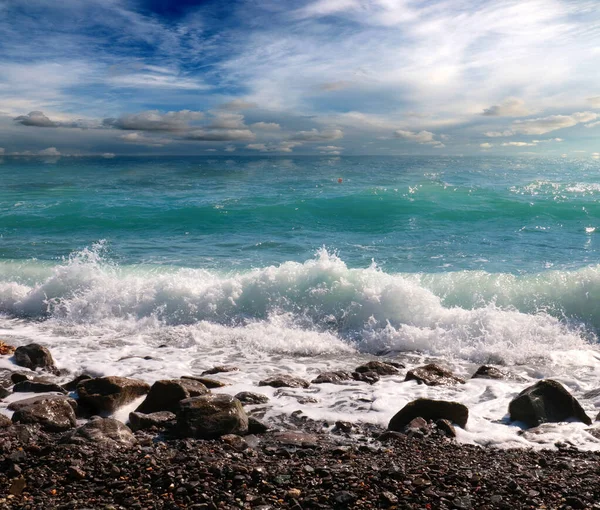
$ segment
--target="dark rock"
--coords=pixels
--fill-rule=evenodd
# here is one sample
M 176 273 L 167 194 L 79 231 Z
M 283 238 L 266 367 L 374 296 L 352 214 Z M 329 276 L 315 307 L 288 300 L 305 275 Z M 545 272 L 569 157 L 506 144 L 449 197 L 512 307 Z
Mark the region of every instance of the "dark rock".
M 343 421 L 336 421 L 335 425 L 336 429 L 341 431 L 345 433 L 349 433 L 351 432 L 353 428 L 353 424 L 351 422 Z
M 392 506 L 397 504 L 398 502 L 398 497 L 396 496 L 392 493 L 388 491 L 383 491 L 380 496 L 381 498 L 382 503 L 386 506 Z
M 355 372 L 361 373 L 370 372 L 374 372 L 381 376 L 393 375 L 397 375 L 399 372 L 398 368 L 389 363 L 380 361 L 369 361 L 369 362 L 356 368 Z
M 182 379 L 187 379 L 197 381 L 205 385 L 208 389 L 212 389 L 219 388 L 227 386 L 227 384 L 217 380 L 210 378 L 205 377 L 187 376 L 182 376 Z
M 58 370 L 56 367 L 50 352 L 47 348 L 36 343 L 32 343 L 25 346 L 18 347 L 14 353 L 14 360 L 16 364 L 33 370 L 40 368 L 58 375 Z
M 49 398 L 44 400 L 40 400 L 30 403 L 30 405 L 21 405 L 14 413 L 12 417 L 13 423 L 34 424 L 39 424 L 45 430 L 49 432 L 62 432 L 73 428 L 76 424 L 76 416 L 73 408 L 66 399 L 55 399 Z
M 206 370 L 201 373 L 202 376 L 209 375 L 213 375 L 219 373 L 224 373 L 237 371 L 239 370 L 237 367 L 233 366 L 216 366 L 212 368 L 207 370 Z
M 267 379 L 263 380 L 258 383 L 259 386 L 269 386 L 277 388 L 285 387 L 292 388 L 308 388 L 310 385 L 310 383 L 304 379 L 283 374 L 283 375 L 274 376 Z
M 14 372 L 16 373 L 12 373 L 10 378 L 13 384 L 17 384 L 17 383 L 29 380 L 29 377 L 25 374 L 18 372 Z
M 12 394 L 11 393 L 10 391 L 0 386 L 0 399 L 2 399 L 7 397 Z
M 429 386 L 448 385 L 453 385 L 458 383 L 465 384 L 464 380 L 456 376 L 448 370 L 443 368 L 436 364 L 429 364 L 427 365 L 410 370 L 405 377 L 405 381 L 415 380 L 420 384 L 424 384 Z
M 405 430 L 422 430 L 424 431 L 428 429 L 428 425 L 427 421 L 423 418 L 419 416 L 413 419 L 406 425 Z
M 333 495 L 333 500 L 335 505 L 339 507 L 349 508 L 357 499 L 356 494 L 348 491 L 339 491 Z
M 131 430 L 126 425 L 119 421 L 112 418 L 97 418 L 90 421 L 77 429 L 67 437 L 68 441 L 74 443 L 101 443 L 113 445 L 117 445 L 131 446 L 137 443 L 137 441 Z
M 17 411 L 25 408 L 35 404 L 45 405 L 50 402 L 56 400 L 62 400 L 67 402 L 73 409 L 76 413 L 78 407 L 77 402 L 72 398 L 62 395 L 40 395 L 16 401 L 10 403 L 7 408 L 12 411 Z
M 380 376 L 375 372 L 370 371 L 366 372 L 358 373 L 360 372 L 354 372 L 351 374 L 354 380 L 368 383 L 369 384 L 374 384 L 380 380 Z
M 12 423 L 11 419 L 4 415 L 1 415 L 0 413 L 0 428 L 4 428 L 8 427 L 12 425 Z
M 159 412 L 154 412 L 149 414 L 145 414 L 140 412 L 133 412 L 129 414 L 129 425 L 132 431 L 143 430 L 153 428 L 162 429 L 175 424 L 176 422 L 176 415 L 169 411 L 163 411 Z
M 524 422 L 528 427 L 534 427 L 546 422 L 561 422 L 572 417 L 589 425 L 593 423 L 576 399 L 558 382 L 551 380 L 543 380 L 523 390 L 509 405 L 509 412 L 511 420 Z
M 56 384 L 52 383 L 48 383 L 26 380 L 15 384 L 13 388 L 13 392 L 29 392 L 34 393 L 55 392 L 65 394 L 68 392 L 64 388 Z
M 221 441 L 229 445 L 238 451 L 242 451 L 247 450 L 249 446 L 247 442 L 241 436 L 234 434 L 227 434 L 220 437 Z
M 449 437 L 454 438 L 456 437 L 456 431 L 450 420 L 446 419 L 438 419 L 435 423 L 437 427 L 440 431 L 444 432 L 445 435 Z
M 405 426 L 409 424 L 414 418 L 420 417 L 429 420 L 447 419 L 452 422 L 463 428 L 465 427 L 468 419 L 468 408 L 461 403 L 427 399 L 421 398 L 409 403 L 396 414 L 393 416 L 388 425 L 388 430 L 402 432 Z
M 257 435 L 263 434 L 269 431 L 269 427 L 261 421 L 255 417 L 249 416 L 248 419 L 248 434 L 259 434 Z
M 505 373 L 494 367 L 485 365 L 481 365 L 473 375 L 472 378 L 497 379 L 495 380 L 504 379 L 508 376 Z
M 581 509 L 585 509 L 589 507 L 579 498 L 574 496 L 570 496 L 565 499 L 565 503 L 570 507 L 577 510 Z
M 265 395 L 257 393 L 249 392 L 245 391 L 237 394 L 234 396 L 244 405 L 249 405 L 264 404 L 269 402 L 269 398 Z
M 177 414 L 177 425 L 180 432 L 183 436 L 204 439 L 214 439 L 226 434 L 235 434 L 242 435 L 248 432 L 248 418 L 240 401 L 229 395 L 221 394 L 209 394 L 202 396 L 189 398 L 181 401 L 179 410 Z
M 175 379 L 171 380 L 159 380 L 154 383 L 145 399 L 135 411 L 139 413 L 152 413 L 160 411 L 167 411 L 176 412 L 179 407 L 179 402 L 184 399 L 203 395 L 208 393 L 209 391 L 205 385 L 193 379 Z
M 314 379 L 312 381 L 313 384 L 320 384 L 324 383 L 337 384 L 341 384 L 341 383 L 352 379 L 351 373 L 344 371 L 331 371 L 329 372 L 324 372 L 320 374 Z
M 65 390 L 69 392 L 74 391 L 77 389 L 77 385 L 81 382 L 87 380 L 92 379 L 92 377 L 86 374 L 81 374 L 71 381 L 62 385 L 62 386 Z
M 120 407 L 129 403 L 141 396 L 148 393 L 150 386 L 142 380 L 114 376 L 104 377 L 85 380 L 79 383 L 77 387 L 77 391 L 80 405 L 91 410 L 94 413 L 99 413 L 106 412 L 111 413 Z

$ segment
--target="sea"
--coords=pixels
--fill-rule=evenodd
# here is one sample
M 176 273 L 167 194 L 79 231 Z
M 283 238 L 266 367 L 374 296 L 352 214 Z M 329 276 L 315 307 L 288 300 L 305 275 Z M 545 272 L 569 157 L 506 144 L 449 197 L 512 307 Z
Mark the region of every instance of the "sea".
M 575 395 L 593 420 L 600 410 L 600 397 L 582 398 L 587 391 L 600 387 L 600 161 L 588 158 L 538 157 L 370 157 L 231 157 L 0 157 L 0 340 L 19 346 L 35 341 L 49 347 L 66 382 L 78 374 L 131 376 L 149 381 L 197 374 L 216 365 L 235 365 L 240 371 L 213 376 L 229 384 L 221 392 L 256 391 L 271 397 L 262 412 L 268 422 L 297 411 L 332 427 L 336 419 L 385 425 L 408 401 L 421 397 L 460 401 L 471 410 L 467 428 L 458 430 L 458 441 L 484 446 L 550 448 L 566 445 L 598 451 L 600 443 L 583 423 L 547 424 L 532 431 L 508 418 L 508 403 L 524 388 L 543 378 L 556 379 Z M 403 362 L 407 368 L 372 385 L 353 381 L 342 385 L 314 384 L 305 390 L 258 387 L 258 381 L 281 372 L 311 380 L 325 370 L 349 370 L 373 358 Z M 435 388 L 404 381 L 406 370 L 431 362 L 440 363 L 468 381 L 463 385 Z M 514 376 L 503 380 L 469 379 L 481 364 L 491 364 Z M 10 357 L 0 358 L 0 369 L 13 367 Z M 124 421 L 133 405 L 116 413 Z

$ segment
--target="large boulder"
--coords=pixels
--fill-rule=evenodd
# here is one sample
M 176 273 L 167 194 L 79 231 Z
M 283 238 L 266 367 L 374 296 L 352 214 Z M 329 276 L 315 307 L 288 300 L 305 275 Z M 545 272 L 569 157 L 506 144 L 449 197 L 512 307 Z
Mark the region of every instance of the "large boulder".
M 388 430 L 402 432 L 407 425 L 415 418 L 420 417 L 426 420 L 433 420 L 446 419 L 462 428 L 465 428 L 468 418 L 468 408 L 462 404 L 455 402 L 428 399 L 420 398 L 409 403 L 393 416 L 388 425 Z
M 92 443 L 115 446 L 130 446 L 135 445 L 137 441 L 131 430 L 124 423 L 112 418 L 102 418 L 98 417 L 91 420 L 83 426 L 79 427 L 66 439 L 70 442 L 79 444 Z
M 509 412 L 511 420 L 524 422 L 528 427 L 534 427 L 546 422 L 561 422 L 572 418 L 590 425 L 592 422 L 579 403 L 560 383 L 549 379 L 540 381 L 524 390 L 514 399 L 509 403 Z
M 27 380 L 16 383 L 13 388 L 13 392 L 25 392 L 36 393 L 55 392 L 59 393 L 64 394 L 68 393 L 64 388 L 59 385 L 54 383 L 33 381 Z
M 34 404 L 45 404 L 51 401 L 56 400 L 61 400 L 65 401 L 72 407 L 75 412 L 77 412 L 78 407 L 77 403 L 74 399 L 64 395 L 40 395 L 36 396 L 11 402 L 7 407 L 10 411 L 17 411 L 25 407 L 30 406 Z
M 452 385 L 459 383 L 464 384 L 464 380 L 456 376 L 450 371 L 433 363 L 408 371 L 404 381 L 415 380 L 420 384 L 424 384 L 429 386 Z
M 399 368 L 404 368 L 402 364 L 396 363 L 377 361 L 370 361 L 356 368 L 355 372 L 361 373 L 370 372 L 374 372 L 381 376 L 396 375 L 399 373 Z
M 77 390 L 80 405 L 88 409 L 93 413 L 112 413 L 117 409 L 148 393 L 150 389 L 150 385 L 140 380 L 136 379 L 112 376 L 84 380 L 77 385 Z
M 167 411 L 176 412 L 179 407 L 179 402 L 184 399 L 203 395 L 209 392 L 206 386 L 197 380 L 189 379 L 175 379 L 171 380 L 159 380 L 154 383 L 145 399 L 136 410 L 136 412 L 147 414 L 162 411 Z
M 259 382 L 258 385 L 261 386 L 269 386 L 277 388 L 287 387 L 290 388 L 307 388 L 311 385 L 309 382 L 301 378 L 283 374 L 268 378 Z
M 31 399 L 25 399 L 30 401 L 28 405 L 21 403 L 15 411 L 12 417 L 12 423 L 35 424 L 39 424 L 45 431 L 52 432 L 63 432 L 76 426 L 76 416 L 73 408 L 65 398 L 48 398 L 39 400 Z
M 31 343 L 17 348 L 14 353 L 14 360 L 17 365 L 25 367 L 35 371 L 38 368 L 57 374 L 59 373 L 50 352 L 47 348 L 35 343 Z
M 177 425 L 180 432 L 183 436 L 204 439 L 214 439 L 226 434 L 235 434 L 242 435 L 248 433 L 248 417 L 240 401 L 229 395 L 223 394 L 210 394 L 202 396 L 189 398 L 181 401 L 179 411 L 177 415 Z
M 331 371 L 327 372 L 324 372 L 320 374 L 314 379 L 310 383 L 317 384 L 329 383 L 332 384 L 340 384 L 343 382 L 348 381 L 352 379 L 352 375 L 348 372 L 344 371 Z

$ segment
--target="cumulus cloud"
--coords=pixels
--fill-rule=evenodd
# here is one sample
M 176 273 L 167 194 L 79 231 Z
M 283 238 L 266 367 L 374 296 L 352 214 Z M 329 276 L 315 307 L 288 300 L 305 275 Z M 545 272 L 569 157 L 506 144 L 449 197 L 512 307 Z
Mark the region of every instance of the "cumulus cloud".
M 224 152 L 234 152 L 236 151 L 236 147 L 234 146 L 226 146 L 224 150 L 226 151 Z
M 25 115 L 19 116 L 13 119 L 14 121 L 26 126 L 43 127 L 58 127 L 58 123 L 54 122 L 49 118 L 41 111 L 32 111 Z
M 587 99 L 588 103 L 590 104 L 592 108 L 600 108 L 600 96 L 595 96 L 597 97 L 591 97 Z
M 236 113 L 222 112 L 211 112 L 213 116 L 211 122 L 208 126 L 209 129 L 248 129 L 244 122 L 244 116 L 240 114 Z
M 190 132 L 186 135 L 184 139 L 198 141 L 250 141 L 255 139 L 257 136 L 248 129 L 201 129 Z
M 38 155 L 43 156 L 61 156 L 61 152 L 59 151 L 54 147 L 49 147 L 38 152 Z
M 281 126 L 277 123 L 259 122 L 252 123 L 250 127 L 256 130 L 267 131 L 276 131 L 281 129 Z
M 591 128 L 595 127 L 600 126 L 600 121 L 595 121 L 597 122 L 594 122 L 586 124 L 585 125 L 586 128 Z
M 554 115 L 541 118 L 517 121 L 513 122 L 512 128 L 515 133 L 530 135 L 538 135 L 543 134 L 560 129 L 571 127 L 581 123 L 585 123 L 598 119 L 598 114 L 591 112 L 577 112 L 570 115 Z
M 295 147 L 303 145 L 301 142 L 287 141 L 283 141 L 276 144 L 266 144 L 262 143 L 250 144 L 245 147 L 248 149 L 253 150 L 261 152 L 280 152 L 291 153 Z
M 250 102 L 239 98 L 219 105 L 219 108 L 225 110 L 239 110 L 252 109 L 257 107 L 257 103 Z
M 342 130 L 338 129 L 322 130 L 320 131 L 314 128 L 309 131 L 300 131 L 295 134 L 291 139 L 294 140 L 309 142 L 318 142 L 335 140 L 343 138 L 344 135 Z
M 522 142 L 518 142 L 514 141 L 512 142 L 508 142 L 502 143 L 502 146 L 509 147 L 519 147 L 534 146 L 538 145 L 536 143 Z
M 488 108 L 484 109 L 482 115 L 487 116 L 500 116 L 515 117 L 531 115 L 534 112 L 526 108 L 523 100 L 513 97 L 508 98 L 498 105 L 495 105 Z
M 482 143 L 481 142 L 480 147 L 484 149 L 489 149 L 493 147 L 493 144 L 486 142 L 487 143 Z
M 512 130 L 506 130 L 504 131 L 490 131 L 483 133 L 485 136 L 490 137 L 506 137 L 511 136 L 515 134 Z
M 117 118 L 108 118 L 103 121 L 103 126 L 124 130 L 147 131 L 181 131 L 189 128 L 191 122 L 203 119 L 204 115 L 201 111 L 195 111 L 185 110 L 162 113 L 158 110 L 149 110 L 134 114 L 127 114 Z
M 161 147 L 173 141 L 171 139 L 163 138 L 157 138 L 146 135 L 142 133 L 134 132 L 133 133 L 129 133 L 119 136 L 119 139 L 127 143 L 142 145 L 152 147 Z
M 422 144 L 432 142 L 434 141 L 434 133 L 427 131 L 414 132 L 405 130 L 396 130 L 394 133 L 395 137 L 404 140 L 415 142 Z

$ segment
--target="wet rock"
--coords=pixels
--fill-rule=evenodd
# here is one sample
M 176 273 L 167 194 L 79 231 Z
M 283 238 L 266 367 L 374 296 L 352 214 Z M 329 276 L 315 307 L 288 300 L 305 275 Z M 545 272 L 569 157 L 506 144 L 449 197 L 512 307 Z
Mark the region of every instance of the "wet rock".
M 49 398 L 39 400 L 32 402 L 28 405 L 21 405 L 13 414 L 12 419 L 13 423 L 33 424 L 37 424 L 41 425 L 42 429 L 49 432 L 62 432 L 73 428 L 76 424 L 76 416 L 73 408 L 66 399 L 55 399 Z
M 176 422 L 176 415 L 169 411 L 162 411 L 158 412 L 154 412 L 149 414 L 145 414 L 140 412 L 133 412 L 129 414 L 129 425 L 132 431 L 143 430 L 154 428 L 161 429 L 174 425 Z
M 591 421 L 579 403 L 560 383 L 549 379 L 540 381 L 524 390 L 514 399 L 509 403 L 509 412 L 511 420 L 524 422 L 531 428 L 547 422 L 561 422 L 572 417 L 589 425 Z
M 29 377 L 25 374 L 18 372 L 16 372 L 11 374 L 10 379 L 13 384 L 18 384 L 19 382 L 28 381 Z
M 1 415 L 0 413 L 0 428 L 4 428 L 8 427 L 12 425 L 12 423 L 11 419 L 4 415 Z
M 66 438 L 68 442 L 80 444 L 89 442 L 94 443 L 101 443 L 115 445 L 131 446 L 138 443 L 130 428 L 121 422 L 112 418 L 101 418 L 97 417 L 74 431 Z
M 18 347 L 14 353 L 14 360 L 16 364 L 33 370 L 39 368 L 58 375 L 58 370 L 56 367 L 50 352 L 47 348 L 36 343 L 32 343 L 25 346 Z
M 202 376 L 209 375 L 213 375 L 219 373 L 223 373 L 239 371 L 239 368 L 234 366 L 228 366 L 223 365 L 219 366 L 216 366 L 210 369 L 206 370 L 201 373 Z
M 357 496 L 353 492 L 345 491 L 339 491 L 334 494 L 332 499 L 334 503 L 337 507 L 341 507 L 348 508 L 357 500 Z
M 15 384 L 13 388 L 13 392 L 27 392 L 34 393 L 55 392 L 65 394 L 68 392 L 64 388 L 59 385 L 52 383 L 39 382 L 27 380 Z
M 320 384 L 324 383 L 337 384 L 341 384 L 341 383 L 352 379 L 351 373 L 344 371 L 331 371 L 329 372 L 324 372 L 320 374 L 314 379 L 312 381 L 313 384 Z
M 302 432 L 292 431 L 287 431 L 285 432 L 277 432 L 273 434 L 273 437 L 278 443 L 291 446 L 314 447 L 318 446 L 319 442 L 319 439 L 316 435 Z
M 145 399 L 135 411 L 139 413 L 152 413 L 160 411 L 167 411 L 176 412 L 179 407 L 179 402 L 184 399 L 203 395 L 208 393 L 209 391 L 205 385 L 193 379 L 175 379 L 171 380 L 159 380 L 154 383 Z
M 220 437 L 220 440 L 229 445 L 238 451 L 242 451 L 248 449 L 249 445 L 241 436 L 234 434 L 227 434 Z
M 428 426 L 428 425 L 427 421 L 423 418 L 419 416 L 413 419 L 406 425 L 405 430 L 412 430 L 410 429 L 417 430 L 427 430 Z
M 274 376 L 267 379 L 263 380 L 258 383 L 259 386 L 269 386 L 277 388 L 287 387 L 290 388 L 308 388 L 310 385 L 310 383 L 304 379 L 283 374 L 283 375 Z
M 269 431 L 269 427 L 261 421 L 255 417 L 249 416 L 248 419 L 248 434 L 256 434 L 258 435 L 263 434 Z
M 147 394 L 150 389 L 149 385 L 143 381 L 136 379 L 112 376 L 84 380 L 77 385 L 77 390 L 80 405 L 88 409 L 94 413 L 99 413 L 106 412 L 111 413 L 120 407 L 129 403 L 141 396 Z
M 86 374 L 81 374 L 71 381 L 62 385 L 62 386 L 65 390 L 69 392 L 74 391 L 77 389 L 77 385 L 81 382 L 87 380 L 92 379 L 92 377 Z
M 262 394 L 244 391 L 237 394 L 234 396 L 244 405 L 249 405 L 264 404 L 270 401 L 268 396 Z
M 45 405 L 50 402 L 55 400 L 59 400 L 66 401 L 72 408 L 76 412 L 78 407 L 77 402 L 72 398 L 62 395 L 40 395 L 12 402 L 8 405 L 8 409 L 12 411 L 17 411 L 26 407 L 36 404 Z
M 357 381 L 364 382 L 370 384 L 374 384 L 380 380 L 380 376 L 375 372 L 369 371 L 367 372 L 354 372 L 351 374 L 353 379 Z
M 507 374 L 492 366 L 482 365 L 477 370 L 472 377 L 473 379 L 477 378 L 492 379 L 498 380 L 507 378 Z
M 179 410 L 177 414 L 177 425 L 180 432 L 183 436 L 204 439 L 214 439 L 226 434 L 234 434 L 243 435 L 248 432 L 248 417 L 240 401 L 230 395 L 220 394 L 210 394 L 202 396 L 189 398 L 181 401 Z
M 187 376 L 182 376 L 182 379 L 185 379 L 197 381 L 205 385 L 208 389 L 212 389 L 219 388 L 227 386 L 227 384 L 217 380 L 210 378 L 205 377 Z
M 10 391 L 0 386 L 0 399 L 2 399 L 8 397 L 11 393 Z
M 420 398 L 409 403 L 397 413 L 393 416 L 388 425 L 388 430 L 402 432 L 406 426 L 415 418 L 420 417 L 426 420 L 431 420 L 446 419 L 462 428 L 465 428 L 468 418 L 468 408 L 462 404 L 455 402 L 428 399 Z
M 396 375 L 399 373 L 399 368 L 395 366 L 390 363 L 386 362 L 378 361 L 369 361 L 369 362 L 356 368 L 355 372 L 361 373 L 370 372 L 374 372 L 381 376 Z
M 435 423 L 436 427 L 441 431 L 448 437 L 455 438 L 456 436 L 456 431 L 450 420 L 446 419 L 438 419 Z
M 427 365 L 410 370 L 405 377 L 405 381 L 415 380 L 420 384 L 424 384 L 429 386 L 452 385 L 459 383 L 464 384 L 464 380 L 456 376 L 450 371 L 435 364 L 429 364 Z
M 15 347 L 6 343 L 2 341 L 0 341 L 0 355 L 10 355 L 14 353 L 15 351 Z

